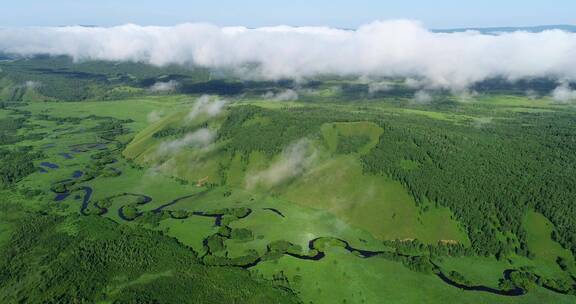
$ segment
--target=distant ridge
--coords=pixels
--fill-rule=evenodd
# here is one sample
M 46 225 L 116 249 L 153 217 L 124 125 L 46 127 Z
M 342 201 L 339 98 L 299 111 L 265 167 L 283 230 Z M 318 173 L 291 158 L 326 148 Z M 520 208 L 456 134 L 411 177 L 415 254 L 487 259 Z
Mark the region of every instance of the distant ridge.
M 462 32 L 471 30 L 476 31 L 487 34 L 492 34 L 506 32 L 511 32 L 520 31 L 531 32 L 535 33 L 550 30 L 561 30 L 569 32 L 576 32 L 576 25 L 542 25 L 538 26 L 514 27 L 474 27 L 466 28 L 444 29 L 438 29 L 432 30 L 433 32 L 446 33 Z

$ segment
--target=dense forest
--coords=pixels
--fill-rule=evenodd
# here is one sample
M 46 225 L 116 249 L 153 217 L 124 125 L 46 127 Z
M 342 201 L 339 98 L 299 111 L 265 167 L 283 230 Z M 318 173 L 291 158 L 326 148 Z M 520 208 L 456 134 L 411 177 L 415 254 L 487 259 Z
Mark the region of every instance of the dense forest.
M 370 173 L 387 174 L 402 182 L 419 202 L 431 201 L 436 204 L 449 207 L 466 226 L 475 251 L 481 255 L 496 254 L 505 256 L 512 251 L 530 257 L 525 238 L 526 234 L 521 227 L 522 216 L 530 207 L 540 211 L 555 224 L 554 239 L 576 254 L 576 209 L 573 203 L 576 199 L 576 178 L 573 173 L 576 165 L 576 158 L 573 152 L 576 148 L 576 140 L 572 133 L 574 118 L 569 114 L 527 113 L 515 116 L 512 122 L 503 121 L 495 127 L 485 127 L 461 126 L 441 121 L 409 118 L 397 119 L 381 119 L 381 126 L 385 129 L 379 143 L 363 160 L 365 171 Z M 401 166 L 402 160 L 409 160 L 418 163 L 417 169 L 406 169 Z M 500 235 L 507 236 L 502 242 Z
M 17 134 L 18 130 L 24 127 L 26 119 L 22 117 L 18 118 L 8 117 L 0 120 L 0 188 L 8 186 L 18 181 L 36 170 L 33 161 L 42 156 L 42 153 L 33 151 L 31 147 L 10 147 L 11 144 L 21 141 L 25 139 L 30 139 L 37 136 L 22 136 Z
M 0 149 L 0 188 L 3 187 L 8 186 L 18 181 L 36 170 L 33 160 L 37 159 L 42 154 L 31 152 L 29 149 L 23 148 L 17 149 Z
M 386 174 L 403 183 L 415 199 L 422 204 L 430 203 L 449 207 L 465 226 L 475 252 L 481 255 L 497 255 L 503 257 L 512 252 L 530 257 L 530 251 L 526 243 L 526 233 L 521 226 L 521 220 L 526 211 L 532 208 L 542 213 L 555 224 L 554 239 L 576 253 L 576 209 L 572 204 L 576 199 L 576 178 L 573 173 L 576 163 L 576 158 L 572 152 L 576 149 L 576 141 L 571 130 L 574 120 L 571 114 L 530 113 L 516 114 L 487 126 L 479 127 L 472 122 L 462 125 L 416 116 L 359 116 L 350 112 L 294 108 L 278 111 L 249 106 L 233 107 L 219 133 L 220 139 L 228 139 L 226 149 L 246 155 L 257 150 L 269 155 L 277 154 L 284 147 L 294 140 L 316 134 L 323 123 L 354 121 L 370 119 L 379 124 L 384 130 L 377 146 L 362 158 L 364 169 L 367 174 Z M 353 150 L 348 146 L 365 143 L 367 139 L 360 137 L 344 137 L 338 153 L 348 153 Z M 248 124 L 244 122 L 264 117 L 275 123 L 263 124 Z M 414 166 L 407 168 L 402 164 L 409 160 Z
M 252 151 L 261 151 L 270 156 L 281 152 L 284 147 L 295 140 L 316 134 L 323 123 L 332 122 L 343 122 L 361 120 L 360 115 L 355 115 L 350 113 L 339 111 L 330 111 L 325 108 L 292 108 L 280 111 L 266 109 L 254 106 L 243 106 L 239 107 L 234 107 L 219 130 L 218 135 L 221 140 L 231 140 L 226 146 L 227 150 L 233 152 L 239 152 L 245 155 Z M 259 117 L 265 117 L 275 123 L 265 123 L 245 124 L 252 119 L 256 119 Z
M 212 268 L 201 265 L 193 250 L 180 244 L 176 240 L 146 229 L 137 229 L 118 224 L 108 219 L 95 216 L 72 218 L 45 214 L 24 210 L 14 203 L 4 202 L 1 209 L 21 213 L 22 217 L 12 220 L 13 232 L 9 242 L 0 246 L 0 300 L 4 303 L 92 303 L 104 300 L 122 303 L 299 303 L 291 292 L 274 287 L 271 283 L 251 277 L 247 271 L 236 268 Z M 149 276 L 147 283 L 132 283 L 143 277 Z

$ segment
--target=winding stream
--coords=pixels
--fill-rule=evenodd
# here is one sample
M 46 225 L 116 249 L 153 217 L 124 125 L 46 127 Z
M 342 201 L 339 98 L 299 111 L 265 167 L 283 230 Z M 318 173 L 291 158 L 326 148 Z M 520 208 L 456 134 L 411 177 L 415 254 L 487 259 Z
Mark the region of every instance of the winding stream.
M 267 210 L 275 213 L 280 216 L 284 218 L 285 217 L 284 214 L 277 209 L 273 208 L 262 208 L 263 210 Z
M 527 292 L 521 288 L 517 287 L 513 289 L 509 290 L 502 290 L 480 285 L 473 286 L 469 286 L 455 282 L 449 278 L 443 273 L 439 271 L 439 267 L 436 264 L 432 263 L 438 270 L 435 273 L 441 280 L 450 285 L 457 288 L 467 291 L 474 291 L 485 292 L 494 294 L 502 296 L 522 296 Z M 503 276 L 505 280 L 510 280 L 511 273 L 516 271 L 512 269 L 508 269 L 503 272 Z
M 330 237 L 319 237 L 308 241 L 308 251 L 315 255 L 308 255 L 291 252 L 283 252 L 283 254 L 302 260 L 315 261 L 319 261 L 326 257 L 326 253 L 317 247 L 317 242 L 324 240 L 331 240 L 339 242 L 345 250 L 361 258 L 371 258 L 387 253 L 392 253 L 404 258 L 414 258 L 417 256 L 400 255 L 394 252 L 386 251 L 374 251 L 356 248 L 351 245 L 348 241 L 338 238 Z M 440 266 L 431 261 L 430 262 L 433 266 L 435 275 L 445 283 L 456 288 L 466 291 L 479 292 L 484 292 L 502 296 L 507 296 L 511 297 L 525 295 L 526 291 L 519 287 L 509 290 L 502 290 L 480 285 L 468 286 L 454 281 L 442 272 Z M 59 202 L 65 199 L 75 192 L 83 191 L 82 202 L 80 209 L 80 213 L 84 215 L 89 215 L 87 211 L 93 194 L 93 189 L 88 186 L 81 186 L 71 190 L 64 188 L 66 192 L 56 193 L 55 201 Z M 195 216 L 210 217 L 214 218 L 214 226 L 221 227 L 223 217 L 227 214 L 200 211 L 186 212 L 183 216 L 179 216 L 172 210 L 168 210 L 169 218 L 178 219 L 184 219 L 189 217 L 190 215 Z M 149 211 L 155 214 L 161 213 L 167 208 L 176 204 L 181 201 L 189 198 L 201 196 L 210 190 L 205 190 L 196 193 L 176 198 Z M 70 147 L 73 152 L 85 152 L 91 149 L 102 150 L 107 148 L 107 144 L 99 143 L 89 143 L 76 145 Z M 126 192 L 108 197 L 105 199 L 112 199 L 124 196 L 130 196 L 139 198 L 138 206 L 146 205 L 152 201 L 152 197 L 142 194 L 131 193 Z M 134 217 L 127 217 L 124 211 L 126 204 L 118 208 L 118 216 L 125 221 L 133 221 L 145 213 L 138 210 Z M 256 266 L 264 261 L 261 255 L 249 263 L 235 266 L 248 269 Z M 40 172 L 48 172 L 43 167 L 54 169 L 60 168 L 55 164 L 47 162 L 41 162 Z M 274 208 L 261 208 L 284 218 L 286 217 L 282 212 Z M 517 270 L 508 269 L 503 272 L 503 276 L 505 280 L 510 280 L 512 273 Z M 72 175 L 73 179 L 78 179 L 85 174 L 81 171 L 75 171 Z M 95 206 L 100 208 L 100 215 L 106 214 L 109 209 L 101 207 L 96 202 Z M 252 209 L 248 208 L 248 212 L 237 219 L 244 219 L 252 213 Z M 60 153 L 64 158 L 68 159 L 73 158 L 69 153 Z M 563 292 L 546 286 L 542 286 L 547 289 L 559 293 L 565 293 Z M 56 183 L 63 183 L 73 181 L 72 179 L 66 179 Z M 202 241 L 207 248 L 208 237 Z M 225 236 L 217 234 L 224 238 L 230 239 L 230 236 Z M 205 254 L 209 254 L 209 250 Z
M 308 251 L 316 253 L 312 255 L 299 254 L 291 252 L 284 252 L 283 254 L 302 260 L 315 261 L 319 261 L 326 257 L 325 252 L 317 247 L 317 242 L 321 240 L 334 240 L 340 243 L 345 250 L 361 258 L 372 258 L 384 253 L 391 253 L 386 251 L 374 251 L 361 249 L 353 247 L 348 241 L 339 238 L 329 237 L 319 237 L 308 241 Z M 503 290 L 481 285 L 468 286 L 454 281 L 442 272 L 440 267 L 436 264 L 430 261 L 434 268 L 434 274 L 445 283 L 456 288 L 466 291 L 491 293 L 496 295 L 512 297 L 526 295 L 526 291 L 519 287 L 509 290 Z M 63 193 L 58 193 L 54 201 L 61 201 L 68 197 L 72 192 L 83 191 L 84 193 L 80 210 L 81 214 L 88 215 L 86 211 L 89 205 L 93 193 L 93 189 L 87 186 L 83 186 Z M 179 197 L 150 211 L 154 213 L 160 213 L 166 208 L 186 199 L 204 194 L 207 190 L 201 192 Z M 215 218 L 214 226 L 222 227 L 222 219 L 225 214 L 221 213 L 212 213 L 199 211 L 195 211 L 189 214 L 195 216 L 211 217 Z M 120 194 L 109 197 L 106 199 L 112 199 L 124 196 L 130 196 L 142 198 L 136 205 L 142 206 L 151 202 L 153 199 L 145 194 L 125 193 Z M 143 212 L 138 212 L 134 218 L 128 217 L 123 213 L 125 205 L 118 208 L 118 214 L 121 219 L 125 221 L 132 221 L 144 214 Z M 236 266 L 246 269 L 249 269 L 256 266 L 264 261 L 261 256 L 250 263 Z M 508 269 L 503 272 L 503 276 L 505 280 L 510 280 L 512 273 L 517 270 Z M 284 215 L 276 209 L 268 208 L 262 209 L 271 211 L 284 218 Z M 173 211 L 167 211 L 171 218 L 176 219 L 183 219 L 189 217 L 179 217 L 174 215 Z M 551 291 L 563 294 L 567 293 L 550 287 L 541 286 Z M 247 213 L 238 219 L 245 218 L 251 214 L 253 210 L 249 209 Z M 107 213 L 108 209 L 97 206 L 102 210 L 100 215 Z M 82 176 L 77 171 L 72 175 L 76 178 Z M 411 258 L 416 256 L 401 255 L 399 256 Z M 203 242 L 206 246 L 208 237 Z M 71 179 L 60 181 L 65 183 Z M 220 236 L 228 239 L 231 237 Z
M 308 241 L 308 250 L 316 253 L 312 255 L 299 254 L 291 252 L 284 252 L 283 254 L 302 260 L 315 261 L 319 261 L 326 257 L 325 252 L 316 246 L 318 241 L 323 240 L 334 240 L 341 243 L 343 248 L 347 251 L 356 255 L 361 258 L 373 258 L 387 251 L 374 251 L 361 249 L 353 247 L 348 241 L 339 238 L 327 237 L 319 237 Z M 522 296 L 527 292 L 519 287 L 509 290 L 501 290 L 481 285 L 469 286 L 453 281 L 441 271 L 439 266 L 430 261 L 434 267 L 434 274 L 445 283 L 456 288 L 467 291 L 480 292 L 484 292 L 502 296 Z M 81 187 L 64 193 L 58 194 L 55 200 L 62 200 L 69 196 L 72 192 L 80 191 L 84 191 L 80 213 L 87 216 L 86 209 L 88 208 L 93 192 L 92 188 L 85 186 Z M 166 208 L 175 204 L 182 200 L 196 196 L 205 193 L 203 192 L 183 196 L 175 199 L 152 210 L 153 213 L 160 213 Z M 196 216 L 212 217 L 216 219 L 214 225 L 218 227 L 222 225 L 222 219 L 225 214 L 196 211 L 190 214 Z M 112 199 L 124 196 L 131 196 L 143 198 L 136 205 L 144 205 L 151 202 L 152 198 L 143 194 L 127 193 L 122 193 L 106 199 Z M 118 208 L 118 214 L 121 219 L 127 221 L 132 221 L 144 214 L 143 212 L 138 212 L 134 218 L 126 217 L 123 210 L 124 206 Z M 256 266 L 265 260 L 258 256 L 255 260 L 247 264 L 237 266 L 245 269 L 249 269 Z M 511 274 L 516 270 L 509 269 L 504 271 L 503 276 L 505 280 L 510 280 Z M 170 217 L 176 219 L 182 219 L 184 218 L 174 216 L 172 211 L 169 212 Z M 251 214 L 253 210 L 249 209 L 248 213 L 238 219 L 245 218 Z M 542 286 L 552 291 L 561 293 L 563 292 L 544 286 Z M 105 208 L 100 207 L 102 210 L 101 215 L 109 211 Z M 203 242 L 206 246 L 208 237 Z M 263 209 L 269 210 L 268 207 Z
M 143 194 L 139 194 L 124 192 L 124 193 L 105 198 L 108 199 L 113 199 L 124 196 L 130 196 L 142 198 L 143 199 L 135 204 L 140 205 L 144 205 L 152 201 L 151 197 Z M 124 214 L 124 210 L 122 209 L 126 206 L 121 206 L 118 210 L 118 216 L 123 220 L 128 221 L 132 221 L 139 217 L 139 216 L 143 215 L 143 212 L 138 212 L 134 218 L 128 217 Z M 108 212 L 108 210 L 109 209 L 98 206 L 102 210 L 100 215 L 102 215 Z

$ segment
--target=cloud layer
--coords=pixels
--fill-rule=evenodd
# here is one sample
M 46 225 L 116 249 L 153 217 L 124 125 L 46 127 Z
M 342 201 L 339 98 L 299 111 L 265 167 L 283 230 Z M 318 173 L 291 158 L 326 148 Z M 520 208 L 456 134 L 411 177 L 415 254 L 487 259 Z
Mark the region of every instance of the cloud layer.
M 281 26 L 250 29 L 243 27 L 219 27 L 207 24 L 184 24 L 171 27 L 163 27 L 128 25 L 106 28 L 71 27 L 17 28 L 0 29 L 0 52 L 28 55 L 41 54 L 68 55 L 78 60 L 96 59 L 145 62 L 157 65 L 176 64 L 186 64 L 217 68 L 238 68 L 253 64 L 259 66 L 256 76 L 270 79 L 287 78 L 305 78 L 321 74 L 354 75 L 373 77 L 412 77 L 424 80 L 431 86 L 461 89 L 475 82 L 494 77 L 503 77 L 511 80 L 533 77 L 550 77 L 572 81 L 576 79 L 576 34 L 557 30 L 546 31 L 538 33 L 518 32 L 487 35 L 472 31 L 456 33 L 434 33 L 421 26 L 418 22 L 406 20 L 376 21 L 352 31 L 323 27 L 295 27 Z
M 414 102 L 418 104 L 427 104 L 432 102 L 433 101 L 433 97 L 428 92 L 424 91 L 419 91 L 415 93 L 414 98 Z
M 268 92 L 261 96 L 264 98 L 276 101 L 293 101 L 298 99 L 299 97 L 299 93 L 294 90 L 290 89 L 286 89 L 286 90 L 276 93 L 272 92 Z
M 209 118 L 216 116 L 222 111 L 228 102 L 228 101 L 207 95 L 201 95 L 196 101 L 190 112 L 188 113 L 187 118 L 188 121 L 192 121 L 201 115 L 205 115 Z
M 287 147 L 280 156 L 281 157 L 264 170 L 259 172 L 249 174 L 246 179 L 246 187 L 249 189 L 259 186 L 271 187 L 279 185 L 289 180 L 302 174 L 311 167 L 317 157 L 317 151 L 310 140 L 306 139 L 300 139 Z
M 576 90 L 574 90 L 570 87 L 568 83 L 564 82 L 565 83 L 562 83 L 552 91 L 552 99 L 557 102 L 560 103 L 567 103 L 571 101 L 575 101 L 576 99 Z
M 152 92 L 170 92 L 175 90 L 179 84 L 177 81 L 171 80 L 170 81 L 164 82 L 157 82 L 148 89 Z
M 157 150 L 157 154 L 161 156 L 172 154 L 176 154 L 184 148 L 188 147 L 195 148 L 201 148 L 205 147 L 214 141 L 216 135 L 214 131 L 204 128 L 202 128 L 194 132 L 186 134 L 183 138 L 170 141 L 164 142 L 159 146 Z

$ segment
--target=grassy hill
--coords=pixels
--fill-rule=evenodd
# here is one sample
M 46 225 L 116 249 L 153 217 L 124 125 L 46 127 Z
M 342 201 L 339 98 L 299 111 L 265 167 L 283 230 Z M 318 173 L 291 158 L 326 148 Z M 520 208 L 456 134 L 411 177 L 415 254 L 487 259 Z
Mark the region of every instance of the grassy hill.
M 360 157 L 374 147 L 383 131 L 377 124 L 368 121 L 328 123 L 319 124 L 310 130 L 303 130 L 311 140 L 314 153 L 313 159 L 300 159 L 295 161 L 308 164 L 291 163 L 290 157 L 299 158 L 300 154 L 287 156 L 284 152 L 270 153 L 257 149 L 247 153 L 227 149 L 227 139 L 215 141 L 203 150 L 186 147 L 175 151 L 167 156 L 160 152 L 162 144 L 184 138 L 187 133 L 191 134 L 203 127 L 218 129 L 238 109 L 234 107 L 214 117 L 199 117 L 192 121 L 187 120 L 187 112 L 177 112 L 149 126 L 138 134 L 123 152 L 125 156 L 147 166 L 156 167 L 165 174 L 176 176 L 193 183 L 200 181 L 251 191 L 257 193 L 261 191 L 270 192 L 275 196 L 306 207 L 328 211 L 352 226 L 366 230 L 381 239 L 420 239 L 432 244 L 442 240 L 452 240 L 467 244 L 468 240 L 448 209 L 429 206 L 424 213 L 401 184 L 386 177 L 363 175 Z M 264 128 L 275 128 L 273 119 L 265 114 L 280 115 L 287 110 L 280 109 L 269 112 L 263 112 L 245 120 L 236 132 L 254 132 L 251 136 L 257 138 Z M 300 174 L 289 176 L 275 184 L 268 184 L 264 181 L 254 186 L 250 184 L 258 174 L 277 167 L 280 172 L 283 164 L 292 171 L 298 171 L 300 165 L 305 165 Z M 157 136 L 165 130 L 179 130 L 179 134 L 163 137 Z M 287 149 L 292 143 L 287 141 L 283 149 Z

